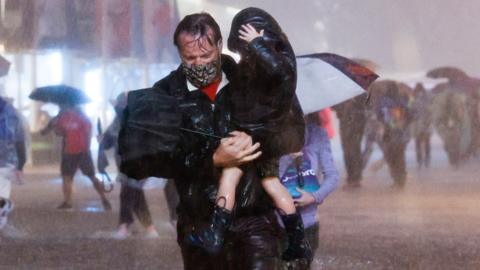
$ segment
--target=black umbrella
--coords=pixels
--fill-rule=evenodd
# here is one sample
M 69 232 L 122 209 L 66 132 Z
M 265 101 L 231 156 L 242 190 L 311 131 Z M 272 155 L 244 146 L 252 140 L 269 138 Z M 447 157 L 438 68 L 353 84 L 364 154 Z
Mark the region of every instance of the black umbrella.
M 130 160 L 143 157 L 144 156 L 153 155 L 159 152 L 172 152 L 180 141 L 181 133 L 186 132 L 195 134 L 211 138 L 220 139 L 219 137 L 202 130 L 187 129 L 182 127 L 182 107 L 190 105 L 188 104 L 179 104 L 178 100 L 172 96 L 163 94 L 153 88 L 130 92 L 128 104 L 124 112 L 128 116 L 127 121 L 123 122 L 124 127 L 121 132 L 119 138 L 119 150 L 124 160 Z
M 427 77 L 432 78 L 438 79 L 439 78 L 446 78 L 451 81 L 455 81 L 462 80 L 470 78 L 469 77 L 465 72 L 460 69 L 455 67 L 446 66 L 444 67 L 439 67 L 431 70 L 426 73 Z
M 55 103 L 60 105 L 64 104 L 69 105 L 77 105 L 86 103 L 90 102 L 90 98 L 82 91 L 76 88 L 70 86 L 64 85 L 52 85 L 50 86 L 40 87 L 35 89 L 28 97 L 34 100 L 44 102 L 48 102 Z
M 0 56 L 0 77 L 2 77 L 8 74 L 10 66 L 10 62 L 4 58 L 5 57 Z

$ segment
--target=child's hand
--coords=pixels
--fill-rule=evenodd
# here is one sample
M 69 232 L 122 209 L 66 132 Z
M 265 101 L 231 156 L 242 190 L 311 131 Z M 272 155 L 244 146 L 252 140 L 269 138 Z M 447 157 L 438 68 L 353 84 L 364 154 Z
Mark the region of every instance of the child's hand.
M 240 30 L 239 31 L 239 38 L 249 43 L 254 39 L 258 37 L 263 37 L 264 33 L 264 31 L 263 29 L 258 32 L 257 31 L 254 27 L 249 24 L 245 24 L 247 25 L 242 25 Z
M 297 187 L 297 191 L 300 192 L 301 196 L 299 198 L 295 199 L 294 200 L 295 205 L 299 207 L 303 207 L 315 203 L 315 199 L 313 195 L 311 193 L 304 191 L 304 190 Z

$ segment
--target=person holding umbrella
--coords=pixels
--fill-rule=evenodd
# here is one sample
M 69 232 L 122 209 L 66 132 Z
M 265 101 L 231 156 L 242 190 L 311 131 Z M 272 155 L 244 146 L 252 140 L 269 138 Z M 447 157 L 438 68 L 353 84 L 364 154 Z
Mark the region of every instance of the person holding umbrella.
M 382 92 L 377 104 L 374 104 L 375 110 L 377 117 L 382 124 L 383 133 L 382 135 L 381 146 L 384 158 L 389 168 L 390 174 L 393 179 L 394 183 L 392 187 L 398 189 L 404 189 L 407 180 L 406 161 L 406 148 L 410 138 L 410 127 L 413 117 L 411 106 L 411 89 L 405 84 L 390 80 L 377 81 L 372 86 L 372 92 Z
M 421 169 L 423 167 L 428 168 L 430 164 L 430 138 L 432 134 L 432 113 L 431 108 L 432 98 L 425 88 L 422 83 L 417 83 L 414 89 L 413 94 L 414 99 L 412 105 L 413 122 L 412 124 L 413 128 L 413 132 L 415 140 L 415 146 L 417 162 L 418 168 Z
M 427 77 L 436 79 L 441 78 L 445 78 L 449 81 L 438 85 L 431 91 L 435 93 L 432 106 L 433 110 L 433 123 L 444 143 L 444 147 L 447 153 L 450 164 L 455 167 L 459 167 L 460 163 L 476 153 L 479 147 L 479 136 L 480 132 L 478 127 L 479 119 L 478 112 L 480 80 L 471 77 L 459 68 L 446 66 L 436 68 L 427 72 Z
M 139 180 L 152 176 L 174 179 L 179 196 L 177 228 L 177 241 L 181 249 L 184 269 L 279 269 L 281 261 L 279 249 L 280 245 L 279 227 L 272 203 L 261 186 L 261 176 L 249 162 L 257 158 L 259 144 L 253 144 L 250 136 L 243 132 L 237 131 L 229 133 L 230 105 L 230 82 L 235 75 L 236 65 L 232 58 L 221 54 L 222 40 L 219 26 L 209 14 L 197 13 L 185 17 L 176 28 L 174 40 L 183 63 L 179 68 L 155 84 L 153 88 L 129 92 L 127 106 L 124 113 L 119 139 L 119 150 L 121 157 L 121 171 L 126 177 Z M 224 244 L 219 254 L 211 254 L 187 241 L 187 236 L 194 230 L 208 226 L 214 208 L 219 174 L 223 167 L 231 167 L 245 165 L 245 172 L 237 189 L 239 191 Z M 204 135 L 178 131 L 178 121 L 185 128 L 201 131 Z M 181 119 L 177 118 L 176 109 L 181 110 Z M 211 136 L 231 137 L 218 140 Z M 227 222 L 222 218 L 219 222 Z
M 60 111 L 58 115 L 52 119 L 46 127 L 40 132 L 43 136 L 52 130 L 63 139 L 61 165 L 61 172 L 63 183 L 62 191 L 63 189 L 64 201 L 56 209 L 67 210 L 73 208 L 72 200 L 73 178 L 78 168 L 91 180 L 95 189 L 100 196 L 104 210 L 111 210 L 111 205 L 106 197 L 104 188 L 101 182 L 95 175 L 95 170 L 90 151 L 91 129 L 92 129 L 90 121 L 78 105 L 88 102 L 88 98 L 84 96 L 83 92 L 74 88 L 61 85 L 56 86 L 37 88 L 30 96 L 31 99 L 57 103 L 60 107 Z

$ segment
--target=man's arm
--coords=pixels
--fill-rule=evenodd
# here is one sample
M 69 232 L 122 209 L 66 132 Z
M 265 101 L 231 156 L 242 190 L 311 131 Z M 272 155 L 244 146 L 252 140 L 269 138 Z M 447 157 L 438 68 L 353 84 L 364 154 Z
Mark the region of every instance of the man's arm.
M 40 132 L 41 135 L 46 135 L 55 128 L 56 123 L 58 120 L 58 116 L 52 118 L 48 123 Z

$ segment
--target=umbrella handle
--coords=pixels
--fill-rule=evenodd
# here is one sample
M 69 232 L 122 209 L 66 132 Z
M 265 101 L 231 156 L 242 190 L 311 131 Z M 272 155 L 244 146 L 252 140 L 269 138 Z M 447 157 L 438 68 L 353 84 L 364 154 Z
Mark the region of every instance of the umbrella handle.
M 302 160 L 301 156 L 294 158 L 295 167 L 297 172 L 297 183 L 300 188 L 303 188 L 305 184 L 304 178 L 303 177 L 301 165 L 302 165 Z

